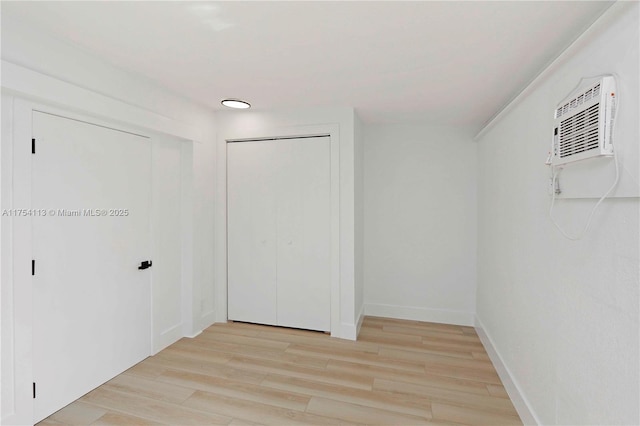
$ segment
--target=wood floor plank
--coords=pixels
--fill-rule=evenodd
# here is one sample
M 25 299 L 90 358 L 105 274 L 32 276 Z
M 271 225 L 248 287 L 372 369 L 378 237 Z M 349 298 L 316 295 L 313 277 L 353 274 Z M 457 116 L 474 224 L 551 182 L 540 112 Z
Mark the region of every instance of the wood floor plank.
M 108 412 L 90 425 L 95 426 L 143 426 L 160 425 L 161 423 L 151 421 L 134 416 L 122 413 Z
M 343 424 L 340 420 L 334 418 L 330 418 L 299 411 L 286 409 L 269 405 L 222 396 L 201 391 L 198 391 L 183 403 L 184 406 L 214 413 L 221 413 L 233 418 L 243 419 L 248 421 L 274 425 L 291 424 L 298 424 L 302 425 L 315 424 L 326 424 L 330 425 Z
M 129 393 L 123 393 L 106 389 L 100 387 L 83 396 L 81 400 L 116 412 L 136 416 L 154 422 L 165 424 L 184 424 L 195 425 L 216 424 L 225 425 L 231 422 L 232 417 L 210 412 L 205 412 L 188 408 L 183 405 L 174 404 L 163 401 L 158 401 Z
M 520 425 L 521 423 L 518 416 L 503 415 L 485 411 L 481 409 L 469 407 L 464 407 L 442 403 L 432 403 L 434 419 L 472 425 Z
M 323 333 L 244 323 L 215 324 L 193 338 L 183 338 L 154 356 L 148 358 L 41 422 L 41 426 L 58 426 L 62 424 L 102 425 L 189 424 L 273 425 L 296 424 L 392 424 L 403 425 L 424 424 L 521 424 L 519 417 L 473 327 L 368 317 L 363 321 L 360 339 L 355 342 L 333 338 Z
M 501 384 L 500 379 L 496 372 L 490 370 L 456 366 L 425 362 L 425 369 L 432 374 L 461 379 L 481 382 L 489 384 Z
M 509 396 L 504 386 L 500 385 L 487 385 L 488 392 L 493 396 L 502 398 L 509 399 Z
M 237 398 L 294 410 L 304 411 L 311 397 L 290 392 L 285 392 L 250 383 L 231 381 L 227 379 L 200 374 L 178 371 L 168 370 L 157 379 L 161 382 L 170 383 L 201 391 L 218 394 L 223 396 Z
M 472 357 L 475 359 L 483 360 L 491 362 L 489 361 L 491 361 L 487 353 L 483 351 L 481 352 L 477 351 L 473 351 L 472 353 Z
M 361 389 L 370 390 L 373 383 L 373 379 L 369 377 L 364 377 L 359 375 L 313 368 L 296 366 L 291 364 L 266 360 L 260 360 L 243 357 L 234 357 L 229 363 L 230 366 L 267 373 L 283 374 L 288 376 L 314 380 L 324 383 L 334 384 Z
M 356 341 L 351 341 L 340 339 L 336 339 L 324 334 L 320 335 L 311 332 L 304 335 L 291 335 L 279 332 L 277 333 L 262 331 L 261 336 L 277 341 L 290 344 L 294 343 L 329 348 L 333 348 L 376 353 L 378 352 L 378 345 L 374 342 L 366 342 L 360 339 Z
M 358 337 L 365 337 L 382 338 L 391 339 L 395 342 L 404 343 L 422 343 L 422 336 L 418 335 L 387 332 L 383 329 L 374 329 L 362 328 Z
M 430 402 L 425 399 L 411 395 L 346 388 L 342 386 L 323 383 L 302 379 L 271 374 L 262 382 L 262 386 L 292 392 L 342 401 L 374 408 L 379 408 L 398 413 L 411 415 L 431 419 Z
M 477 333 L 474 327 L 468 326 L 460 326 L 460 327 L 464 334 L 475 335 L 477 336 Z
M 479 351 L 483 350 L 482 344 L 478 342 L 461 342 L 449 340 L 439 339 L 434 339 L 426 337 L 423 337 L 422 340 L 423 345 L 434 347 L 445 347 L 449 349 L 467 351 Z
M 429 329 L 424 329 L 413 327 L 406 327 L 394 324 L 392 325 L 387 325 L 383 326 L 382 331 L 385 333 L 422 336 L 420 337 L 446 341 L 459 342 L 468 342 L 481 344 L 477 334 L 453 333 L 440 331 L 436 331 Z
M 43 421 L 38 422 L 36 426 L 69 426 L 69 423 L 66 423 L 58 421 L 50 417 L 47 418 L 42 420 Z
M 249 354 L 260 357 L 276 357 L 284 352 L 288 345 L 275 348 L 271 348 L 262 346 L 248 345 L 240 343 L 234 343 L 218 341 L 214 338 L 208 339 L 206 335 L 199 339 L 184 339 L 171 346 L 170 348 L 174 347 L 201 353 L 214 357 L 222 356 L 229 359 L 229 354 L 237 355 L 235 354 L 244 355 Z M 212 352 L 215 354 L 210 354 Z
M 145 362 L 148 358 L 144 360 L 125 371 L 123 374 L 135 375 L 136 376 L 149 378 L 153 379 L 158 376 L 166 369 L 162 366 L 152 364 Z
M 218 332 L 246 336 L 257 337 L 260 331 L 260 329 L 256 327 L 249 328 L 240 326 L 241 323 L 228 322 L 230 323 L 217 323 L 212 325 L 203 331 L 203 333 Z
M 285 350 L 289 345 L 289 341 L 280 341 L 276 339 L 268 339 L 260 337 L 247 336 L 218 332 L 214 330 L 207 329 L 207 331 L 198 336 L 202 340 L 207 340 L 213 342 L 219 342 L 234 343 L 249 346 L 254 346 L 266 348 Z M 262 335 L 263 332 L 259 333 Z
M 81 402 L 75 402 L 68 405 L 50 416 L 51 420 L 59 422 L 63 424 L 72 425 L 84 425 L 92 423 L 108 412 L 105 409 Z
M 468 340 L 470 336 L 462 334 L 448 334 L 452 337 L 442 337 L 442 335 L 447 333 L 440 332 L 435 335 L 426 333 L 421 329 L 413 328 L 421 333 L 409 334 L 403 334 L 398 331 L 385 331 L 390 327 L 386 326 L 381 330 L 363 328 L 358 337 L 364 340 L 372 340 L 387 344 L 394 344 L 394 345 L 406 343 L 413 348 L 413 343 L 422 343 L 426 345 L 445 347 L 449 349 L 468 351 L 477 350 L 483 351 L 483 346 L 479 339 Z M 412 330 L 408 327 L 399 327 L 400 330 Z
M 430 386 L 426 386 L 412 383 L 406 383 L 383 379 L 375 379 L 373 388 L 376 390 L 412 394 L 428 399 L 432 402 L 441 402 L 447 404 L 476 408 L 500 414 L 513 415 L 517 415 L 511 401 L 487 395 L 482 395 Z
M 234 418 L 230 424 L 228 425 L 231 426 L 260 426 L 264 425 L 262 423 L 252 422 L 247 420 Z
M 227 365 L 222 365 L 215 363 L 208 363 L 204 361 L 180 358 L 173 355 L 167 355 L 163 353 L 148 359 L 147 362 L 165 366 L 165 370 L 168 369 L 198 373 L 204 372 L 206 374 L 216 377 L 226 378 L 230 380 L 243 381 L 250 383 L 258 383 L 264 379 L 265 373 L 261 372 L 257 369 L 248 369 L 234 368 Z
M 182 344 L 170 346 L 161 352 L 160 356 L 173 355 L 177 358 L 181 358 L 204 361 L 208 363 L 224 364 L 233 357 L 227 353 L 219 351 L 206 351 L 199 348 L 194 349 L 187 344 L 181 343 Z
M 300 354 L 318 357 L 321 356 L 325 361 L 325 367 L 329 359 L 357 362 L 363 364 L 385 366 L 396 369 L 401 370 L 417 372 L 425 372 L 424 362 L 409 360 L 401 360 L 396 358 L 380 356 L 380 353 L 376 354 L 368 352 L 352 351 L 342 349 L 318 347 L 309 346 L 309 345 L 292 344 L 286 351 L 287 353 Z
M 158 381 L 129 375 L 120 375 L 104 384 L 101 388 L 122 392 L 135 394 L 160 401 L 164 401 L 176 403 L 181 403 L 193 394 L 194 390 L 173 384 L 159 383 Z
M 486 387 L 486 383 L 475 380 L 471 380 L 432 373 L 430 371 L 418 374 L 410 372 L 403 372 L 389 368 L 359 364 L 336 360 L 330 360 L 327 369 L 329 371 L 336 371 L 373 379 L 382 378 L 407 383 L 425 384 L 426 385 L 440 387 L 447 389 L 484 395 L 488 395 L 488 391 Z
M 299 355 L 278 349 L 260 348 L 258 349 L 254 346 L 246 346 L 234 344 L 212 345 L 202 347 L 188 343 L 181 342 L 179 346 L 173 346 L 165 350 L 163 354 L 172 354 L 182 356 L 186 358 L 202 360 L 207 362 L 218 361 L 223 364 L 226 363 L 236 355 L 255 358 L 282 361 L 293 364 L 303 366 L 323 368 L 326 366 L 327 360 L 317 356 Z
M 324 413 L 332 413 L 332 416 L 348 422 L 363 424 L 396 425 L 411 425 L 428 424 L 428 419 L 420 417 L 405 415 L 384 410 L 331 399 L 317 397 L 313 396 L 306 410 L 309 413 L 321 415 Z
M 311 353 L 303 354 L 292 351 L 290 352 L 288 348 L 283 352 L 281 351 L 277 353 L 269 353 L 249 351 L 235 351 L 227 354 L 232 356 L 230 357 L 241 356 L 247 358 L 253 358 L 276 361 L 304 367 L 325 368 L 328 361 L 327 357 L 318 356 L 318 353 Z
M 456 357 L 469 359 L 473 359 L 473 356 L 470 350 L 442 343 L 440 344 L 436 344 L 425 342 L 408 342 L 392 337 L 368 334 L 365 333 L 358 336 L 361 342 L 366 343 L 373 343 L 377 344 L 379 348 L 409 349 L 410 350 Z M 479 348 L 474 348 L 474 350 L 479 350 Z
M 462 367 L 488 371 L 496 371 L 490 361 L 471 358 L 462 358 L 454 357 L 438 354 L 428 353 L 420 351 L 415 351 L 382 347 L 379 351 L 379 356 L 397 362 L 398 360 L 407 361 L 412 361 L 421 364 L 426 368 L 430 366 L 443 366 Z
M 453 333 L 450 331 L 435 330 L 424 327 L 409 327 L 398 324 L 387 324 L 382 327 L 382 332 L 386 333 L 403 334 L 425 337 L 431 337 L 441 339 L 449 339 L 461 341 L 466 341 L 470 342 L 475 341 L 479 338 L 475 335 L 463 333 L 461 329 L 459 333 Z
M 410 327 L 427 330 L 439 331 L 456 334 L 464 334 L 463 327 L 455 325 L 445 324 L 441 323 L 425 322 L 411 320 L 397 319 L 393 318 L 375 317 L 367 316 L 363 322 L 362 328 L 368 328 L 371 324 L 384 326 L 387 325 L 397 324 L 406 327 Z

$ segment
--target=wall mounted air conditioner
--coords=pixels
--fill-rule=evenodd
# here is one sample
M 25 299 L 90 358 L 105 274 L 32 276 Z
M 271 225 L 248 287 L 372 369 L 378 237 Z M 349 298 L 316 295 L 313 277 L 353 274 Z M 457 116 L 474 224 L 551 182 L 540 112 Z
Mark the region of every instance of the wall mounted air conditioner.
M 614 76 L 601 77 L 597 82 L 580 87 L 556 107 L 553 135 L 551 164 L 557 166 L 584 159 L 600 156 L 613 156 L 613 125 L 616 109 L 616 89 Z

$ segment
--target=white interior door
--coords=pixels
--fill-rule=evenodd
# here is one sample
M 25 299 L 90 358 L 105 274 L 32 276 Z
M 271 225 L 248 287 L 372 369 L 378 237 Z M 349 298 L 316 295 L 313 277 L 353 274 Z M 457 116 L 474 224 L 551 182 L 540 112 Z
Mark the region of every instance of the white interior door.
M 35 263 L 33 282 L 34 311 L 33 334 L 33 372 L 37 393 L 34 403 L 34 421 L 40 420 L 143 359 L 150 354 L 151 319 L 150 270 L 138 270 L 139 264 L 150 257 L 150 203 L 151 153 L 150 140 L 144 137 L 39 112 L 33 112 L 33 133 L 36 140 L 36 153 L 33 157 L 32 208 L 46 210 L 48 215 L 33 217 L 33 248 Z
M 278 149 L 277 185 L 278 196 L 277 227 L 278 233 L 277 256 L 277 325 L 315 330 L 330 331 L 330 281 L 331 277 L 330 250 L 331 227 L 330 216 L 330 137 L 325 137 L 290 139 L 277 141 Z
M 228 220 L 227 224 L 228 250 L 228 318 L 234 320 L 273 325 L 277 325 L 276 282 L 277 278 L 276 181 L 275 169 L 278 158 L 275 144 L 271 141 L 257 141 L 251 142 L 231 143 L 227 145 L 227 198 Z
M 326 331 L 330 331 L 330 137 L 230 143 L 227 148 L 228 264 L 228 318 L 234 320 Z

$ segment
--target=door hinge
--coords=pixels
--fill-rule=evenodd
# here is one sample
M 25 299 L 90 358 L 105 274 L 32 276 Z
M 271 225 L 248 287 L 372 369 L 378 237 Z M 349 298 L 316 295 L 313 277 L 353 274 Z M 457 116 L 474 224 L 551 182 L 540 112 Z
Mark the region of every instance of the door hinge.
M 33 382 L 33 397 L 35 400 L 36 396 L 36 384 L 37 383 Z
M 35 154 L 36 152 L 36 139 L 34 138 L 32 138 L 32 154 Z
M 36 275 L 35 274 L 35 260 L 32 260 L 32 276 Z

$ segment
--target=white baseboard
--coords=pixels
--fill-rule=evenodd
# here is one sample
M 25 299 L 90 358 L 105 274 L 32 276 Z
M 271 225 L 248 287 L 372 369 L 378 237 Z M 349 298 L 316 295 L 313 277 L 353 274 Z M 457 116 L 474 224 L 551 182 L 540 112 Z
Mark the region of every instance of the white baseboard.
M 194 330 L 191 333 L 187 332 L 184 333 L 183 337 L 194 338 L 201 334 L 203 330 L 204 330 L 215 323 L 221 321 L 216 321 L 216 311 L 211 311 L 204 314 L 197 320 L 197 324 L 194 326 Z
M 475 327 L 477 333 L 501 380 L 510 398 L 524 425 L 540 425 L 541 423 L 535 414 L 530 404 L 522 392 L 520 387 L 514 379 L 509 369 L 503 361 L 492 340 L 482 323 L 480 319 L 476 316 Z
M 355 341 L 357 337 L 357 328 L 356 324 L 341 323 L 340 328 L 336 334 L 332 329 L 331 336 L 338 338 Z
M 164 331 L 158 336 L 154 339 L 153 350 L 154 355 L 177 341 L 182 337 L 182 322 L 171 327 Z
M 221 321 L 216 321 L 216 312 L 213 310 L 201 315 L 199 322 L 199 326 L 200 330 L 203 330 L 207 328 L 216 322 L 220 322 Z
M 381 304 L 365 303 L 364 308 L 365 315 L 402 319 L 459 325 L 470 326 L 474 326 L 475 313 L 470 312 L 414 307 Z

